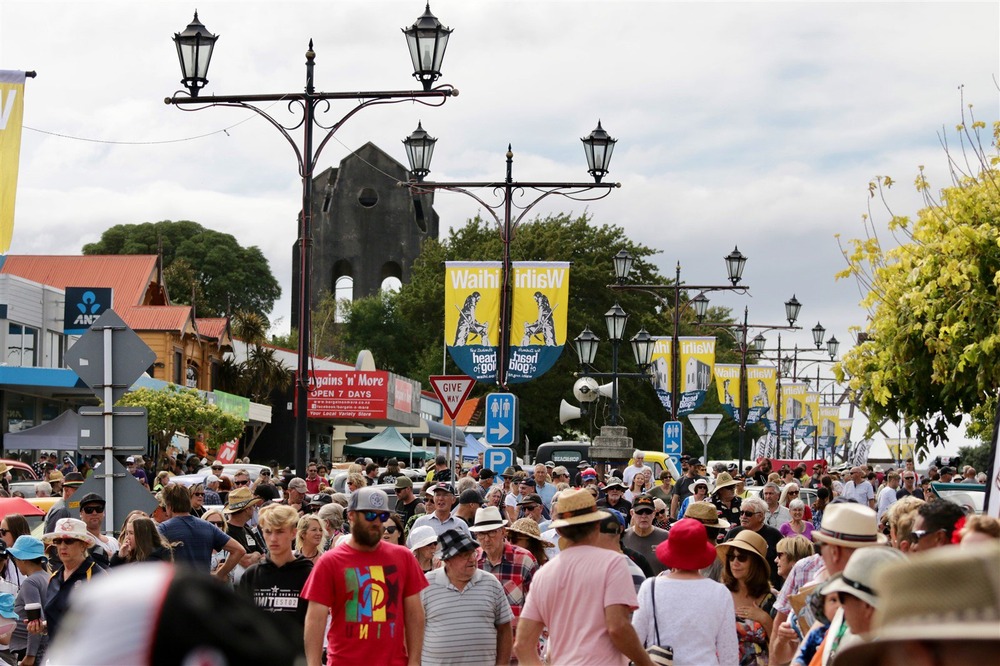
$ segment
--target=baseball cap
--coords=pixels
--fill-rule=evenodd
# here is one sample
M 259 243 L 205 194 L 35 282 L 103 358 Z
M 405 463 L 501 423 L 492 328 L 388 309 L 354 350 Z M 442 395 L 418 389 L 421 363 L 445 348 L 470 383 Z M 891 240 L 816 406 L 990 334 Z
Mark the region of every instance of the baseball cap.
M 533 493 L 527 495 L 521 500 L 517 504 L 517 506 L 523 506 L 529 504 L 542 504 L 542 501 L 539 495 Z
M 308 489 L 305 480 L 299 477 L 295 477 L 289 481 L 288 486 L 287 486 L 289 490 L 295 490 L 301 492 L 307 492 Z
M 135 462 L 135 458 L 132 456 L 130 456 L 126 458 L 126 463 L 129 464 L 134 464 Z
M 386 511 L 388 507 L 388 498 L 385 492 L 380 489 L 372 487 L 365 487 L 356 491 L 351 494 L 347 509 L 350 511 Z
M 92 493 L 88 493 L 80 500 L 79 505 L 81 508 L 85 505 L 90 504 L 98 504 L 103 507 L 107 504 L 103 497 L 96 493 L 90 492 Z
M 581 478 L 585 480 L 596 480 L 597 476 L 597 472 L 593 468 L 589 468 L 581 471 Z
M 533 478 L 527 477 L 519 481 L 520 485 L 525 485 L 535 489 L 536 483 Z
M 496 476 L 494 471 L 488 468 L 483 468 L 479 473 L 479 479 L 491 479 Z
M 637 512 L 641 509 L 648 509 L 655 512 L 656 509 L 654 499 L 651 495 L 644 494 L 637 497 L 633 500 L 632 509 L 633 511 Z
M 445 482 L 434 484 L 430 490 L 432 493 L 441 492 L 445 492 L 449 494 L 454 494 L 450 484 Z
M 395 484 L 395 489 L 412 488 L 413 484 L 412 480 L 408 477 L 404 475 L 396 477 Z

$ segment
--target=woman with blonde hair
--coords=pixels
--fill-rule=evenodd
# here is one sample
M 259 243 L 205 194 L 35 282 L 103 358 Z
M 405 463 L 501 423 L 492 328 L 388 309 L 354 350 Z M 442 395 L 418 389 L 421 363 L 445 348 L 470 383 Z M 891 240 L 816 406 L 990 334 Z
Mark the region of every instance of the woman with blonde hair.
M 315 563 L 324 550 L 327 533 L 323 520 L 317 514 L 307 514 L 298 520 L 296 529 L 295 546 L 295 554 Z
M 348 474 L 346 485 L 350 493 L 352 493 L 362 488 L 367 487 L 367 482 L 363 474 L 359 472 L 353 472 Z
M 802 536 L 797 535 L 783 538 L 777 542 L 776 547 L 777 553 L 775 563 L 779 575 L 784 581 L 790 573 L 795 563 L 804 558 L 814 554 L 814 548 L 811 541 Z

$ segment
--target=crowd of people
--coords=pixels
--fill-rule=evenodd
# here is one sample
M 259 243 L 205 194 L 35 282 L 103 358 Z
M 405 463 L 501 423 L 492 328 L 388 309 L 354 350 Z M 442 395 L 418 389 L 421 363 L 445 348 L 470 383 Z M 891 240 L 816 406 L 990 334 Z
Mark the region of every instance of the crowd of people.
M 203 481 L 184 486 L 130 458 L 129 472 L 141 475 L 159 503 L 152 515 L 133 510 L 113 535 L 102 531 L 106 500 L 94 492 L 75 498 L 82 473 L 42 468 L 64 499 L 50 510 L 41 540 L 30 536 L 26 519 L 11 513 L 0 523 L 0 643 L 0 659 L 10 663 L 114 663 L 125 658 L 124 647 L 74 662 L 63 645 L 79 638 L 97 613 L 114 611 L 75 600 L 113 597 L 132 571 L 184 571 L 183 576 L 150 572 L 168 585 L 205 586 L 246 626 L 258 626 L 271 643 L 259 655 L 287 654 L 304 664 L 659 664 L 694 665 L 959 664 L 1000 649 L 1000 522 L 934 496 L 923 480 L 955 473 L 947 468 L 918 474 L 909 463 L 901 469 L 771 468 L 767 459 L 741 473 L 724 465 L 709 471 L 697 461 L 683 459 L 681 479 L 665 473 L 656 484 L 639 450 L 629 466 L 599 470 L 582 460 L 575 470 L 549 463 L 494 472 L 480 465 L 451 467 L 441 456 L 418 474 L 392 459 L 385 468 L 361 458 L 347 468 L 346 493 L 334 492 L 329 465 L 311 461 L 301 478 L 265 467 L 255 479 L 247 468 L 226 476 L 222 464 L 212 464 Z M 184 640 L 193 655 L 204 646 L 229 651 L 227 639 L 208 634 Z M 925 593 L 930 574 L 948 589 L 946 596 Z M 815 488 L 816 501 L 803 502 L 803 488 Z M 171 603 L 198 603 L 178 592 Z M 79 504 L 79 518 L 69 516 L 68 506 Z

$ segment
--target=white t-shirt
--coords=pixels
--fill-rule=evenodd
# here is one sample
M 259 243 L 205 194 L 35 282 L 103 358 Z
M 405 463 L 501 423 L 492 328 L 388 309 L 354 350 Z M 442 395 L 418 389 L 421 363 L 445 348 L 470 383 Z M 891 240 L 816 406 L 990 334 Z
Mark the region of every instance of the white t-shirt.
M 674 580 L 661 575 L 644 581 L 638 594 L 639 608 L 632 617 L 632 624 L 644 646 L 658 645 L 673 648 L 675 666 L 728 666 L 739 662 L 735 612 L 731 593 L 724 585 L 708 579 L 690 580 Z M 656 619 L 654 624 L 651 592 L 655 580 Z M 697 600 L 696 607 L 690 608 L 692 600 Z M 689 612 L 678 612 L 683 608 L 689 608 Z
M 625 486 L 630 487 L 632 481 L 636 474 L 646 469 L 644 465 L 637 466 L 633 465 L 629 465 L 624 471 L 622 480 Z

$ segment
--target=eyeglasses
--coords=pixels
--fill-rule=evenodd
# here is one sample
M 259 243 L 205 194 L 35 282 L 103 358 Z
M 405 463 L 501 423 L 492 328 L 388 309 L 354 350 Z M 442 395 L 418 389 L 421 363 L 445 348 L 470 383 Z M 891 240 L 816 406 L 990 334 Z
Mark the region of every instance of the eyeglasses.
M 268 470 L 262 470 L 259 474 L 262 476 L 271 476 L 271 472 Z
M 927 536 L 938 532 L 945 531 L 940 528 L 935 530 L 914 530 L 907 536 L 907 540 L 912 544 L 914 544 L 922 539 Z
M 234 480 L 233 484 L 236 486 L 240 486 L 249 485 L 249 480 Z
M 742 510 L 741 515 L 747 517 L 752 517 L 758 514 L 760 512 L 748 511 L 743 511 Z
M 103 513 L 104 509 L 103 507 L 95 506 L 88 506 L 86 507 L 82 507 L 81 510 L 83 513 L 88 514 Z
M 731 561 L 745 562 L 749 560 L 750 554 L 739 550 L 731 548 L 727 556 L 728 560 Z
M 193 495 L 191 496 L 197 496 L 202 497 L 206 496 L 204 492 L 196 492 L 191 494 Z
M 398 528 L 394 525 L 388 525 L 384 528 L 384 532 L 391 535 L 396 533 L 397 529 Z
M 3 528 L 0 528 L 0 536 L 5 536 L 11 533 L 11 531 L 7 529 Z
M 66 544 L 67 545 L 75 543 L 83 543 L 77 539 L 56 537 L 50 540 L 52 545 L 58 546 Z
M 362 513 L 366 521 L 370 522 L 374 522 L 376 519 L 382 522 L 387 522 L 390 517 L 390 512 L 381 512 L 367 511 Z

